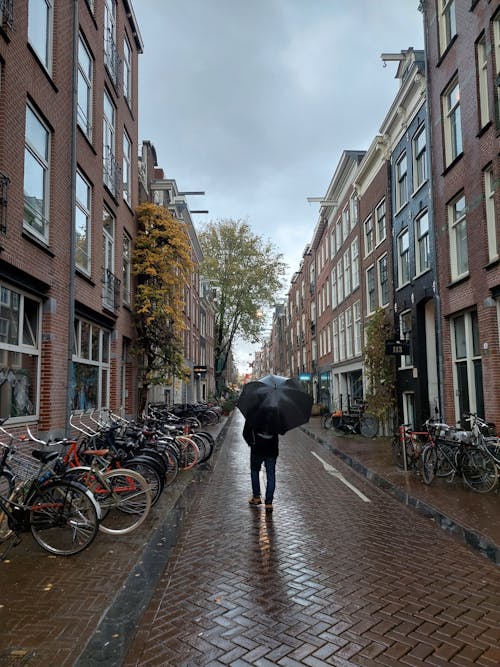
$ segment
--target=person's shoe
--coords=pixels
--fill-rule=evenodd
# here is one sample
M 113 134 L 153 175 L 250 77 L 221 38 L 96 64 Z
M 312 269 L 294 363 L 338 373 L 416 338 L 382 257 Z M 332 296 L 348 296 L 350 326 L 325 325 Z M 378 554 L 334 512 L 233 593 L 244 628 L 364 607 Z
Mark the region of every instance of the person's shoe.
M 260 496 L 252 496 L 249 500 L 249 504 L 252 505 L 260 505 L 262 501 Z
M 266 513 L 270 513 L 273 512 L 273 507 L 272 503 L 268 504 L 265 504 L 265 509 Z

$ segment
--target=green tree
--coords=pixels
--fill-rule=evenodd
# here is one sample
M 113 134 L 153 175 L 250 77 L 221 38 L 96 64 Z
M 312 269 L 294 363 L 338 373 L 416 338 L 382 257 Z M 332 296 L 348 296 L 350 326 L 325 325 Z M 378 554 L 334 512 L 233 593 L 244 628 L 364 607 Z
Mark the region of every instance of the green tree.
M 252 342 L 257 342 L 262 335 L 265 323 L 262 315 L 264 310 L 276 302 L 276 294 L 283 286 L 282 281 L 286 268 L 282 254 L 278 253 L 272 244 L 253 233 L 248 223 L 242 220 L 222 219 L 207 224 L 198 235 L 205 259 L 202 266 L 202 272 L 215 289 L 215 354 L 217 389 L 219 394 L 222 388 L 221 381 L 231 347 L 236 336 Z
M 143 360 L 143 404 L 146 399 L 149 386 L 168 383 L 173 377 L 184 378 L 190 374 L 184 365 L 182 339 L 182 333 L 185 328 L 184 313 L 184 287 L 189 283 L 193 267 L 189 238 L 183 223 L 176 220 L 168 210 L 162 207 L 147 203 L 136 208 L 138 229 L 132 260 L 132 273 L 137 276 L 134 310 L 137 333 L 136 350 Z
M 385 352 L 385 341 L 393 338 L 394 334 L 393 328 L 385 309 L 378 307 L 370 318 L 365 328 L 366 340 L 366 345 L 363 351 L 364 365 L 367 383 L 367 393 L 366 397 L 367 411 L 375 416 L 382 422 L 387 416 L 394 405 L 395 377 L 394 358 Z

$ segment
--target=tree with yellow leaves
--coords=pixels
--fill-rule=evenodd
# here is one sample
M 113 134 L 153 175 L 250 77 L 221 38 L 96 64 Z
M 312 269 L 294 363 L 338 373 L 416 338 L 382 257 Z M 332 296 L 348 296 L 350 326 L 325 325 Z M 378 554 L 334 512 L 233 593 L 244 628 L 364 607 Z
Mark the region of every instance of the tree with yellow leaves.
M 189 238 L 183 222 L 175 219 L 167 209 L 146 202 L 136 209 L 138 229 L 132 261 L 132 270 L 137 279 L 134 311 L 138 336 L 136 348 L 143 361 L 143 402 L 146 398 L 149 386 L 168 383 L 175 377 L 184 379 L 190 375 L 184 363 L 182 333 L 185 328 L 184 313 L 184 291 L 193 270 Z

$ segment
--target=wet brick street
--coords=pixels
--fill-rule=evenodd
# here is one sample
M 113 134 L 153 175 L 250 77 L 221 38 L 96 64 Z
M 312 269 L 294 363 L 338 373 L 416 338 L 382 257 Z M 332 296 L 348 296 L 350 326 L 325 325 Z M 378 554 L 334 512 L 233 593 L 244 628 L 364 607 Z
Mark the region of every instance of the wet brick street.
M 500 569 L 482 556 L 457 543 L 428 520 L 412 512 L 353 473 L 298 430 L 283 437 L 278 465 L 278 488 L 273 515 L 268 516 L 259 508 L 248 507 L 248 449 L 241 437 L 242 420 L 239 414 L 234 418 L 212 478 L 196 501 L 123 665 L 127 667 L 153 665 L 257 666 L 339 665 L 500 665 Z M 338 470 L 370 500 L 366 502 L 311 454 L 311 450 Z
M 248 449 L 241 436 L 243 421 L 238 410 L 227 425 L 226 437 L 211 471 L 190 477 L 178 499 L 167 497 L 148 526 L 118 540 L 100 534 L 90 550 L 72 559 L 54 559 L 40 550 L 27 534 L 21 546 L 11 552 L 10 563 L 0 564 L 0 666 L 55 667 L 129 666 L 242 666 L 355 665 L 482 665 L 490 667 L 500 665 L 500 569 L 493 561 L 449 535 L 430 521 L 354 471 L 324 446 L 298 429 L 281 438 L 274 513 L 267 516 L 261 507 L 249 507 Z M 451 503 L 449 527 L 469 526 L 471 535 L 485 535 L 485 544 L 494 545 L 499 530 L 480 523 L 498 504 L 498 495 L 471 496 L 470 515 L 453 506 L 453 488 L 444 489 Z M 444 498 L 439 487 L 428 489 L 416 481 L 424 494 L 421 504 L 427 508 Z M 412 493 L 414 481 L 396 471 L 393 484 Z M 343 451 L 370 446 L 345 439 Z M 309 434 L 324 437 L 313 422 Z

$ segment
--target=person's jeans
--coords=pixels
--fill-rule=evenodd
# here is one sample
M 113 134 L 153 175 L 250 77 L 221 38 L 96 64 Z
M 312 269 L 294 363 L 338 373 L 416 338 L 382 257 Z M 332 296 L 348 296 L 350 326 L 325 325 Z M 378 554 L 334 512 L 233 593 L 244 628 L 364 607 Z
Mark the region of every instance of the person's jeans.
M 260 471 L 263 463 L 265 467 L 267 481 L 266 485 L 265 504 L 272 504 L 274 495 L 276 481 L 275 477 L 276 461 L 276 457 L 258 455 L 252 452 L 250 458 L 251 479 L 253 496 L 260 496 Z

